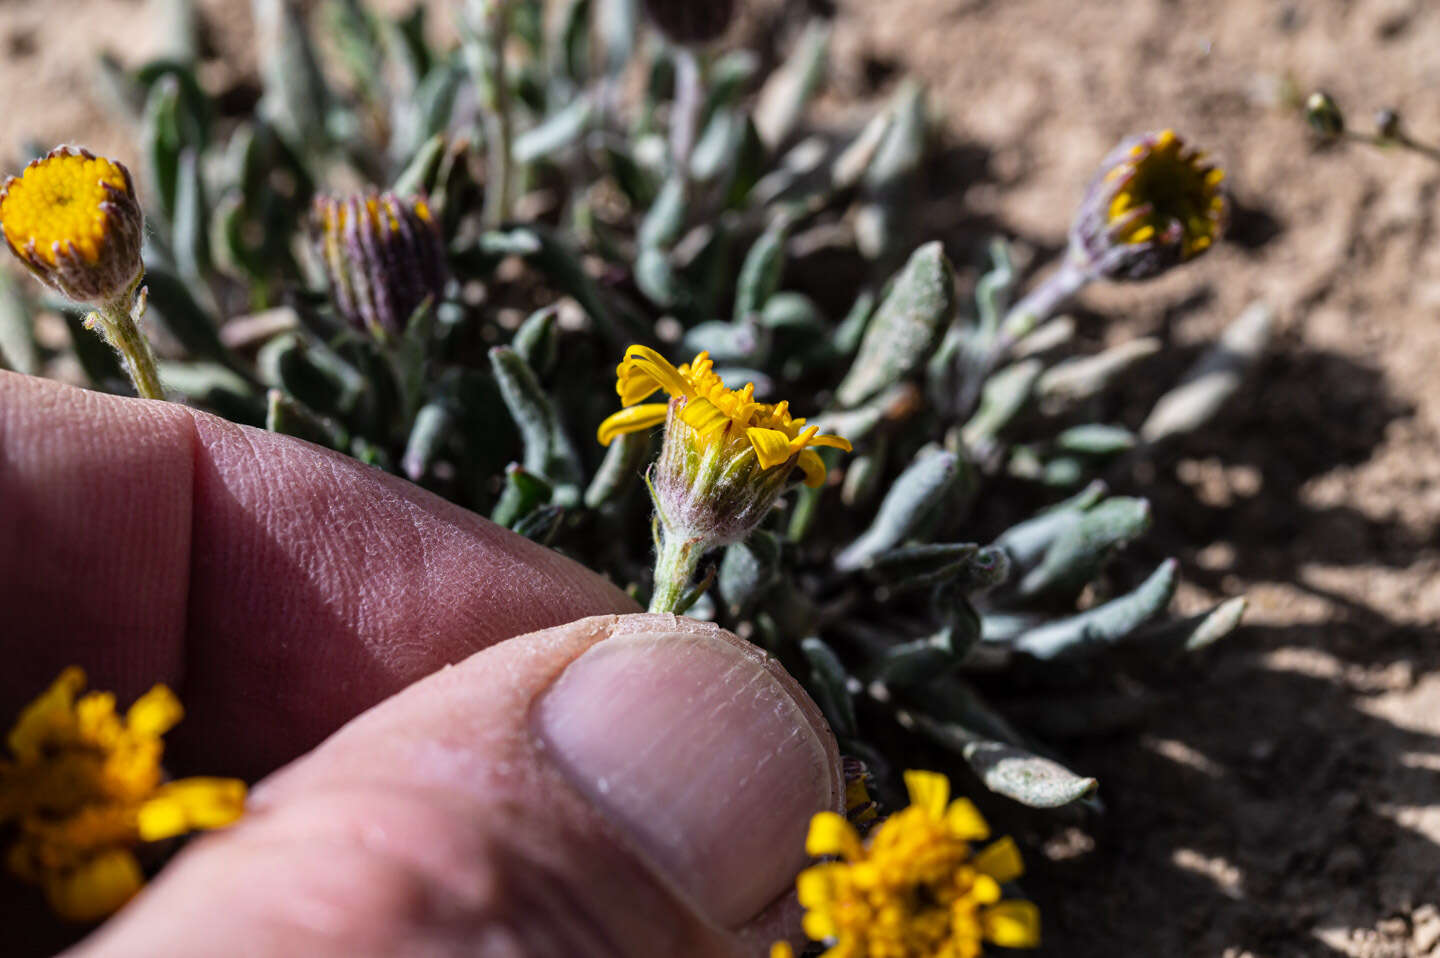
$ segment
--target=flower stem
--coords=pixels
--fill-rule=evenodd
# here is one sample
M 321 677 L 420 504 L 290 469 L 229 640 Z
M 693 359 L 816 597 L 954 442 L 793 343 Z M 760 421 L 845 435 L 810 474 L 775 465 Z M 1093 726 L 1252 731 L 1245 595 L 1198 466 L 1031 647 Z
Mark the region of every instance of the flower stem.
M 1094 274 L 1075 256 L 1067 255 L 1058 269 L 1032 290 L 1010 310 L 1001 326 L 998 351 L 1003 353 L 1040 324 L 1054 315 L 1056 311 L 1094 278 Z
M 86 325 L 98 330 L 110 346 L 119 354 L 124 368 L 141 398 L 162 400 L 166 398 L 160 382 L 157 363 L 149 342 L 138 324 L 146 309 L 146 295 L 143 289 L 136 296 L 133 285 L 130 290 L 113 300 L 104 304 L 87 318 Z
M 656 562 L 654 578 L 654 589 L 648 611 L 652 613 L 667 613 L 682 614 L 691 603 L 685 601 L 690 591 L 690 584 L 701 558 L 707 549 L 705 543 L 699 539 L 678 537 L 673 533 L 662 528 Z

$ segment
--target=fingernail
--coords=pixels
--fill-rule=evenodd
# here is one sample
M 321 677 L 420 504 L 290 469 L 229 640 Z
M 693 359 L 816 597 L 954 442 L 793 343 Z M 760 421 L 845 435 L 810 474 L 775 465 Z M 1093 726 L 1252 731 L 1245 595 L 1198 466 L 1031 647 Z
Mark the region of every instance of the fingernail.
M 711 920 L 724 927 L 739 927 L 784 892 L 807 861 L 803 841 L 812 814 L 834 806 L 836 790 L 835 754 L 823 720 L 796 683 L 754 646 L 717 635 L 652 633 L 614 637 L 600 642 L 572 663 L 539 702 L 534 713 L 538 734 L 571 784 L 632 838 L 637 849 Z

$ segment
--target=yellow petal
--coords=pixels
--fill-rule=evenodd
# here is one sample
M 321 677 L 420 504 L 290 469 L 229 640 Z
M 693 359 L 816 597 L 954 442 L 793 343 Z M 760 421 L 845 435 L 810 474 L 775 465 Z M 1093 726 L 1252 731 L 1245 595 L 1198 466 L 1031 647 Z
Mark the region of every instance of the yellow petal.
M 55 913 L 64 919 L 81 922 L 94 922 L 109 916 L 127 902 L 143 885 L 143 877 L 137 861 L 129 851 L 114 849 L 97 855 L 75 870 L 58 873 L 46 883 L 46 895 Z
M 216 778 L 189 778 L 170 783 L 162 787 L 140 807 L 137 817 L 137 828 L 140 838 L 145 841 L 156 841 L 194 830 L 223 827 L 234 821 L 243 813 L 246 787 L 241 780 Z
M 859 835 L 844 817 L 834 812 L 824 811 L 815 814 L 812 818 L 806 841 L 806 852 L 812 856 L 837 855 L 851 856 L 859 851 L 860 845 Z
M 622 365 L 618 374 L 616 390 L 623 406 L 631 406 L 644 400 L 663 387 L 660 383 L 646 371 Z
M 668 407 L 667 403 L 648 403 L 629 407 L 613 414 L 603 421 L 597 431 L 597 437 L 600 444 L 607 446 L 619 435 L 648 429 L 665 422 Z
M 1013 839 L 1007 836 L 993 843 L 974 856 L 973 863 L 974 867 L 1001 883 L 1011 881 L 1023 874 L 1023 861 Z
M 747 437 L 756 451 L 757 457 L 762 468 L 769 468 L 780 465 L 788 461 L 791 455 L 790 438 L 784 431 L 752 427 L 747 430 Z
M 833 917 L 829 912 L 819 911 L 807 911 L 802 918 L 802 927 L 806 935 L 813 940 L 822 941 L 836 937 L 838 933 L 838 927 Z
M 850 441 L 839 436 L 831 434 L 819 434 L 809 439 L 807 445 L 834 448 L 847 452 L 854 451 Z
M 630 370 L 643 372 L 647 378 L 674 396 L 689 396 L 693 394 L 688 383 L 676 367 L 655 350 L 641 345 L 632 345 L 626 352 L 625 359 L 621 366 Z M 643 400 L 652 390 L 639 397 Z
M 903 777 L 910 797 L 910 805 L 923 808 L 930 817 L 938 820 L 944 817 L 950 788 L 948 780 L 944 775 L 924 770 L 906 770 Z
M 1040 920 L 1038 907 L 1032 902 L 1020 900 L 1010 900 L 998 903 L 984 910 L 982 918 L 986 938 L 999 946 L 1011 948 L 1034 948 L 1040 945 Z
M 127 713 L 127 725 L 133 734 L 149 737 L 157 737 L 166 733 L 183 718 L 183 708 L 179 700 L 169 688 L 162 684 L 157 684 L 132 704 Z
M 949 832 L 956 837 L 969 841 L 983 840 L 989 836 L 990 832 L 988 825 L 979 811 L 970 800 L 962 797 L 950 803 L 944 814 L 945 823 Z
M 827 473 L 827 468 L 823 460 L 817 453 L 809 449 L 805 449 L 800 454 L 797 460 L 797 465 L 801 470 L 804 476 L 804 485 L 811 488 L 817 488 L 824 483 Z
M 830 904 L 835 899 L 834 863 L 817 865 L 804 870 L 797 877 L 796 882 L 797 898 L 800 904 L 807 909 L 822 908 Z
M 730 422 L 730 418 L 717 406 L 705 398 L 694 398 L 687 401 L 679 412 L 679 418 L 703 437 L 707 437 L 724 429 Z
M 769 953 L 769 958 L 795 958 L 795 953 L 792 947 L 788 942 L 782 941 L 777 941 L 771 945 Z

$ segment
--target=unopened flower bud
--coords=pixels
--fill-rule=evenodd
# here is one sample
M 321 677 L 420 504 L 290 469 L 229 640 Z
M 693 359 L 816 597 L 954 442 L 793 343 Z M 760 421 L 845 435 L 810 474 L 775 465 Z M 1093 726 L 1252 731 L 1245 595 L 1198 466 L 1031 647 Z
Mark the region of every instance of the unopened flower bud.
M 727 30 L 735 14 L 736 0 L 645 0 L 644 6 L 652 21 L 674 43 L 692 46 L 702 45 L 720 38 Z
M 29 163 L 19 178 L 11 176 L 0 190 L 0 226 L 11 252 L 45 285 L 78 302 L 104 304 L 120 300 L 136 286 L 142 274 L 143 217 L 130 174 L 124 165 L 77 148 L 60 147 Z
M 436 302 L 442 295 L 449 275 L 439 226 L 424 198 L 402 199 L 391 193 L 346 196 L 317 196 L 314 205 L 314 245 L 325 270 L 335 308 L 349 324 L 380 339 L 403 334 L 412 316 L 427 301 Z
M 1219 185 L 1225 173 L 1204 161 L 1206 154 L 1190 148 L 1171 130 L 1126 138 L 1104 161 L 1088 189 L 1071 230 L 1071 251 L 1087 264 L 1089 273 L 1114 279 L 1147 279 L 1205 252 L 1219 239 L 1226 223 L 1227 206 Z
M 1386 139 L 1397 140 L 1402 138 L 1402 124 L 1400 115 L 1396 110 L 1387 108 L 1376 111 L 1375 120 L 1378 135 Z
M 1304 109 L 1306 120 L 1316 134 L 1325 139 L 1337 138 L 1344 133 L 1345 125 L 1343 114 L 1334 99 L 1328 94 L 1322 91 L 1316 91 L 1307 98 Z

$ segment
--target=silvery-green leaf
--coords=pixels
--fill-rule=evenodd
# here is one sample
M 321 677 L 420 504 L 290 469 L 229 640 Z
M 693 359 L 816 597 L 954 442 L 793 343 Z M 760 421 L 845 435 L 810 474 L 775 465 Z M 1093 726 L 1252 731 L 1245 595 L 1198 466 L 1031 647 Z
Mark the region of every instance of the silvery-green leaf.
M 209 267 L 208 205 L 200 169 L 200 155 L 197 149 L 187 146 L 180 151 L 176 171 L 175 200 L 171 244 L 177 268 L 192 283 L 199 282 Z
M 1056 447 L 1065 451 L 1095 456 L 1110 456 L 1133 449 L 1137 442 L 1137 436 L 1122 426 L 1095 423 L 1072 427 L 1060 433 L 1055 439 Z
M 962 755 L 990 790 L 1033 808 L 1057 808 L 1091 796 L 1098 790 L 1098 781 L 1093 778 L 1079 776 L 1054 760 L 1031 753 L 1015 746 L 993 741 L 972 741 L 964 745 Z
M 962 463 L 953 453 L 937 451 L 921 455 L 897 478 L 884 498 L 870 527 L 858 538 L 838 554 L 834 561 L 835 569 L 842 571 L 853 571 L 863 568 L 875 557 L 922 533 L 940 508 L 944 507 L 948 493 L 955 487 L 961 477 Z
M 683 232 L 687 208 L 685 181 L 677 177 L 670 177 L 662 186 L 653 204 L 641 222 L 636 239 L 642 248 L 659 249 L 670 249 Z
M 839 657 L 824 641 L 817 637 L 809 637 L 801 641 L 801 649 L 810 666 L 808 687 L 836 734 L 842 737 L 854 737 L 858 731 L 854 706 L 849 689 L 849 677 Z
M 532 163 L 542 159 L 550 159 L 580 140 L 589 127 L 595 115 L 595 108 L 591 97 L 581 95 L 534 127 L 519 135 L 514 141 L 511 152 L 518 163 Z
M 719 180 L 724 174 L 734 169 L 737 156 L 743 145 L 746 134 L 746 118 L 737 111 L 728 109 L 717 112 L 702 129 L 701 134 L 690 156 L 690 172 L 695 182 L 705 184 Z
M 267 394 L 267 409 L 265 423 L 267 431 L 290 436 L 330 448 L 343 449 L 347 439 L 342 430 L 328 424 L 279 389 L 270 389 Z M 176 386 L 187 394 L 203 400 L 211 398 L 204 394 L 198 394 Z
M 1178 565 L 1172 558 L 1162 563 L 1150 577 L 1132 592 L 1077 615 L 1046 624 L 1023 633 L 1013 643 L 1014 651 L 1042 660 L 1052 660 L 1064 657 L 1092 654 L 1124 638 L 1163 611 L 1168 605 L 1175 591 Z
M 415 417 L 401 461 L 401 468 L 405 475 L 417 483 L 428 472 L 431 465 L 443 447 L 453 425 L 453 417 L 446 401 L 442 399 L 435 399 L 421 406 Z
M 1148 337 L 1125 342 L 1095 355 L 1067 359 L 1046 370 L 1036 385 L 1037 394 L 1045 401 L 1047 410 L 1056 409 L 1099 394 L 1137 363 L 1159 351 L 1161 344 L 1158 339 Z
M 507 347 L 497 347 L 490 350 L 491 367 L 506 406 L 521 432 L 525 453 L 525 468 L 544 477 L 556 486 L 555 501 L 561 505 L 572 505 L 578 502 L 581 479 L 581 471 L 578 456 L 560 421 L 553 404 L 545 393 L 533 371 L 515 351 Z
M 1049 592 L 1076 593 L 1091 579 L 1114 552 L 1143 534 L 1150 527 L 1151 515 L 1149 504 L 1144 498 L 1114 497 L 1096 505 L 1059 533 L 1046 551 L 1041 562 L 1019 581 L 1018 594 L 1024 597 L 1033 597 Z
M 754 112 L 755 124 L 761 139 L 768 149 L 773 150 L 782 145 L 796 129 L 823 78 L 827 59 L 831 27 L 827 22 L 816 18 L 809 23 L 786 60 L 766 81 L 760 92 Z
M 738 617 L 760 600 L 766 591 L 780 580 L 778 567 L 781 553 L 781 543 L 774 534 L 764 530 L 758 530 L 745 541 L 731 545 L 725 550 L 719 569 L 717 581 L 719 590 L 731 615 Z
M 603 55 L 604 68 L 607 76 L 617 80 L 631 60 L 637 35 L 638 9 L 638 0 L 596 0 L 592 23 Z
M 1160 398 L 1140 429 L 1141 438 L 1153 443 L 1181 433 L 1192 431 L 1210 420 L 1241 385 L 1246 374 L 1262 357 L 1267 347 L 1274 314 L 1268 305 L 1256 302 L 1249 307 L 1227 327 L 1217 344 L 1206 352 L 1175 388 Z
M 1006 550 L 1017 569 L 1029 569 L 1042 558 L 1055 540 L 1065 531 L 1078 523 L 1085 512 L 1104 499 L 1108 491 L 1105 483 L 1097 480 L 1075 495 L 1032 518 L 1013 526 L 995 540 L 994 545 Z
M 974 414 L 962 431 L 962 438 L 969 448 L 985 451 L 997 436 L 1027 404 L 1043 368 L 1043 363 L 1036 359 L 1028 359 L 1013 364 L 992 374 L 986 381 L 981 393 L 980 403 Z
M 295 143 L 322 144 L 326 141 L 327 117 L 331 103 L 331 96 L 319 67 L 318 58 L 312 45 L 308 26 L 297 0 L 250 0 L 256 32 L 255 50 L 259 51 L 261 80 L 264 93 L 260 108 L 264 116 Z
M 599 509 L 620 499 L 623 494 L 638 483 L 645 464 L 646 455 L 650 447 L 650 434 L 642 432 L 624 433 L 612 440 L 601 463 L 584 494 L 584 504 L 590 509 Z
M 886 259 L 898 250 L 904 234 L 903 225 L 914 206 L 915 177 L 923 160 L 928 134 L 925 91 L 915 80 L 906 80 L 898 91 L 891 107 L 894 117 L 863 178 L 865 200 L 857 210 L 855 221 L 856 244 L 862 255 L 873 260 Z
M 565 507 L 554 503 L 539 506 L 515 522 L 512 528 L 517 534 L 543 545 L 549 545 L 558 531 L 565 512 Z
M 7 358 L 9 368 L 17 372 L 32 375 L 37 374 L 40 367 L 40 357 L 34 335 L 34 327 L 30 312 L 14 281 L 8 273 L 0 273 L 0 353 Z
M 734 319 L 739 322 L 758 314 L 778 288 L 785 261 L 785 245 L 788 235 L 788 224 L 782 218 L 771 223 L 750 248 L 742 265 L 737 283 Z
M 759 70 L 759 58 L 753 51 L 742 49 L 726 51 L 710 68 L 706 100 L 700 119 L 701 128 L 705 127 L 716 113 L 735 105 L 744 94 Z
M 552 485 L 541 476 L 527 470 L 514 462 L 506 468 L 505 484 L 500 497 L 491 514 L 492 521 L 508 528 L 540 506 L 550 502 L 554 493 Z
M 1201 614 L 1149 627 L 1135 634 L 1131 640 L 1137 648 L 1173 653 L 1198 651 L 1233 633 L 1240 625 L 1248 604 L 1245 597 L 1237 596 L 1222 602 Z
M 554 365 L 558 355 L 557 306 L 547 306 L 535 311 L 521 323 L 512 340 L 512 346 L 524 361 L 541 377 L 547 376 Z
M 769 331 L 747 316 L 747 320 L 732 323 L 716 320 L 703 322 L 687 330 L 682 342 L 685 353 L 690 354 L 707 351 L 717 364 L 763 363 L 770 341 Z
M 954 305 L 954 273 L 938 241 L 921 247 L 912 255 L 873 317 L 869 320 L 854 363 L 836 392 L 836 400 L 843 408 L 856 406 L 912 373 L 924 361 L 944 326 L 950 320 Z

